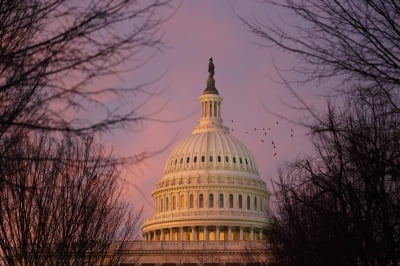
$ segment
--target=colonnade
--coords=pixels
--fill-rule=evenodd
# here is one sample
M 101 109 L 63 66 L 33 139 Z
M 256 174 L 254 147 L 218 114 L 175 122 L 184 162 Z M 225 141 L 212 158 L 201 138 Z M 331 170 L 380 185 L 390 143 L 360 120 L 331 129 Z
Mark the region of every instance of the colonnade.
M 173 227 L 153 230 L 153 231 L 144 232 L 143 236 L 144 240 L 149 241 L 209 241 L 244 240 L 263 240 L 263 230 L 259 228 L 236 226 L 185 226 L 183 227 Z
M 240 210 L 243 209 L 250 210 L 263 213 L 266 199 L 260 195 L 248 194 L 237 192 L 228 192 L 224 191 L 216 192 L 209 192 L 205 191 L 196 191 L 195 193 L 187 191 L 183 192 L 178 192 L 164 193 L 161 195 L 154 197 L 155 213 L 161 213 L 167 211 L 182 210 L 184 209 L 219 208 Z

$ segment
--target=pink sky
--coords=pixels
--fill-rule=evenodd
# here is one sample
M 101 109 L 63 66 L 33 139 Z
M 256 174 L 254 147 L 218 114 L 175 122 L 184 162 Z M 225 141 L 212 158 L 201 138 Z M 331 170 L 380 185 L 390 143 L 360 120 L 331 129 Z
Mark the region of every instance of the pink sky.
M 182 140 L 190 135 L 193 128 L 197 125 L 199 117 L 199 106 L 198 99 L 205 87 L 208 74 L 208 58 L 214 57 L 216 87 L 223 98 L 222 113 L 225 125 L 234 129 L 232 133 L 242 141 L 253 153 L 257 161 L 261 178 L 269 185 L 271 179 L 276 179 L 277 167 L 284 162 L 295 158 L 302 152 L 310 149 L 304 130 L 274 116 L 265 110 L 262 103 L 275 112 L 294 118 L 301 117 L 282 102 L 293 102 L 293 98 L 285 87 L 276 82 L 278 78 L 273 66 L 272 58 L 280 67 L 291 67 L 291 58 L 275 49 L 261 48 L 254 43 L 257 39 L 242 25 L 233 10 L 245 17 L 249 17 L 253 14 L 264 17 L 280 14 L 280 10 L 272 10 L 254 1 L 223 1 L 203 0 L 201 1 L 183 1 L 177 13 L 163 25 L 167 47 L 153 58 L 148 64 L 133 75 L 124 77 L 124 83 L 138 84 L 138 80 L 151 80 L 166 72 L 162 79 L 150 88 L 161 90 L 167 88 L 163 93 L 152 98 L 143 110 L 143 113 L 153 112 L 165 104 L 167 105 L 153 117 L 163 120 L 179 120 L 171 123 L 145 122 L 138 127 L 133 127 L 131 131 L 116 131 L 109 140 L 118 154 L 131 155 L 146 151 L 153 151 L 170 144 L 166 150 L 140 164 L 129 167 L 123 172 L 126 190 L 125 197 L 132 201 L 137 208 L 144 207 L 144 218 L 153 214 L 151 193 L 162 176 L 164 165 L 171 150 Z M 262 128 L 271 129 L 266 137 L 262 132 Z M 272 140 L 277 147 L 273 150 Z M 291 138 L 291 129 L 295 130 Z

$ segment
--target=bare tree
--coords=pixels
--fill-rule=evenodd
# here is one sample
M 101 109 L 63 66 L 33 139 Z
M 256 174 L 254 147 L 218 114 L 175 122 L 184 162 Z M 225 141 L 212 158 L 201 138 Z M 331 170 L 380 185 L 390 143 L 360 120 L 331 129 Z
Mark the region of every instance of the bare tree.
M 247 27 L 262 40 L 262 44 L 268 47 L 277 47 L 296 56 L 301 62 L 293 68 L 297 74 L 305 75 L 299 81 L 303 86 L 317 80 L 320 85 L 335 83 L 340 103 L 330 104 L 326 116 L 318 116 L 313 112 L 314 122 L 304 124 L 311 133 L 315 152 L 311 155 L 282 167 L 280 179 L 275 188 L 275 201 L 271 208 L 268 239 L 274 260 L 272 264 L 281 265 L 398 265 L 400 246 L 400 180 L 399 135 L 400 111 L 399 107 L 400 71 L 400 6 L 396 0 L 288 0 L 280 1 L 265 1 L 294 16 L 282 23 L 266 23 L 256 18 L 252 20 L 241 18 Z M 312 112 L 302 99 L 296 95 L 305 109 Z M 292 85 L 284 80 L 290 89 Z
M 337 89 L 342 92 L 356 88 L 367 89 L 371 88 L 389 98 L 397 97 L 400 84 L 400 4 L 394 0 L 285 0 L 281 1 L 265 0 L 264 2 L 282 9 L 289 14 L 293 16 L 291 21 L 285 19 L 279 23 L 275 21 L 264 21 L 257 18 L 251 19 L 241 18 L 247 27 L 261 39 L 262 44 L 268 47 L 276 47 L 296 55 L 302 64 L 295 67 L 296 72 L 304 75 L 304 82 L 315 80 L 324 81 L 333 79 L 339 82 Z
M 157 12 L 164 7 L 169 7 L 171 0 L 134 1 L 116 0 L 71 1 L 61 0 L 1 0 L 0 6 L 0 137 L 9 130 L 22 127 L 32 130 L 74 132 L 80 134 L 102 130 L 108 130 L 126 123 L 144 119 L 136 111 L 137 106 L 129 105 L 124 108 L 104 104 L 100 97 L 120 97 L 125 93 L 140 92 L 145 84 L 138 84 L 128 87 L 117 87 L 103 85 L 101 82 L 105 77 L 116 76 L 121 72 L 135 69 L 132 65 L 139 67 L 161 44 L 160 25 L 163 21 Z M 96 117 L 89 114 L 96 109 Z
M 275 190 L 276 203 L 272 210 L 268 232 L 268 239 L 276 265 L 399 265 L 400 259 L 400 114 L 394 111 L 387 98 L 369 97 L 351 98 L 348 106 L 341 111 L 330 109 L 324 123 L 317 122 L 312 130 L 315 155 L 297 161 L 287 166 L 281 173 L 280 181 Z
M 95 134 L 137 122 L 145 118 L 138 111 L 137 93 L 145 92 L 146 83 L 117 87 L 104 82 L 109 77 L 118 77 L 123 72 L 132 73 L 145 62 L 162 45 L 160 27 L 164 19 L 158 13 L 161 9 L 170 7 L 171 0 L 136 1 L 132 0 L 92 0 L 88 1 L 68 0 L 0 0 L 0 211 L 0 256 L 8 265 L 85 265 L 104 264 L 115 265 L 123 254 L 122 250 L 126 240 L 132 240 L 140 212 L 133 215 L 129 208 L 120 201 L 117 179 L 119 174 L 115 165 L 119 161 L 94 143 Z M 117 100 L 129 93 L 133 102 Z
M 9 265 L 115 265 L 124 258 L 124 247 L 137 237 L 140 212 L 133 214 L 128 205 L 122 203 L 119 196 L 118 173 L 114 165 L 110 163 L 107 153 L 100 147 L 95 145 L 92 138 L 88 138 L 76 140 L 70 139 L 55 142 L 43 136 L 36 138 L 21 138 L 4 157 L 14 157 L 13 160 L 6 159 L 1 161 L 0 212 L 0 258 Z

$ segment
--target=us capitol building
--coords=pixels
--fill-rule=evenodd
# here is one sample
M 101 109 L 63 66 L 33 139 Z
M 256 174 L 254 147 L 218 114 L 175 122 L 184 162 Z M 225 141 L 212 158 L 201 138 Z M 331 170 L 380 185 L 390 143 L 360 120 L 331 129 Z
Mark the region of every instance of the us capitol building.
M 265 239 L 263 232 L 266 225 L 266 211 L 270 194 L 267 189 L 265 182 L 260 179 L 255 159 L 251 152 L 235 137 L 230 134 L 229 128 L 223 125 L 221 112 L 222 98 L 215 86 L 213 61 L 210 57 L 207 87 L 199 98 L 201 109 L 199 124 L 193 130 L 192 134 L 173 149 L 166 162 L 163 175 L 152 194 L 154 202 L 154 216 L 145 220 L 142 226 L 143 240 L 133 243 L 131 261 L 127 260 L 127 265 L 162 265 L 241 265 L 265 262 Z

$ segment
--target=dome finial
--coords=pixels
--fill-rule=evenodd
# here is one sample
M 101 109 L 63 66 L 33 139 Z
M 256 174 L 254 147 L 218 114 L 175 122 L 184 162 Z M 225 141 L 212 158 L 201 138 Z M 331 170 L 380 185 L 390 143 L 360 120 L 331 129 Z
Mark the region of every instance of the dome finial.
M 214 77 L 215 71 L 215 67 L 213 63 L 213 59 L 211 56 L 209 59 L 209 64 L 208 69 L 209 75 L 210 77 Z
M 209 74 L 207 82 L 207 87 L 203 93 L 204 94 L 219 94 L 215 86 L 214 73 L 215 75 L 215 68 L 212 57 L 210 57 L 209 60 L 208 70 Z

